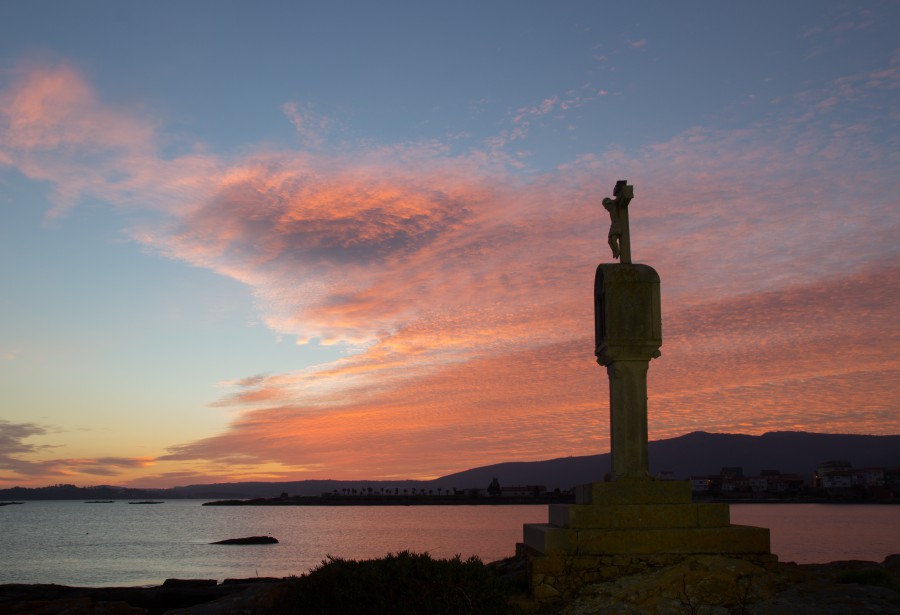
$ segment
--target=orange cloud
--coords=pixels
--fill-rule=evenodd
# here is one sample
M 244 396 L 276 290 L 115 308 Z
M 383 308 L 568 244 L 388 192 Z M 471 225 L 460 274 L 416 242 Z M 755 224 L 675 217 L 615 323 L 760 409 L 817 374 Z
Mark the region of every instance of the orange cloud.
M 419 372 L 388 387 L 350 389 L 343 399 L 331 395 L 331 403 L 305 406 L 291 405 L 290 400 L 304 397 L 289 389 L 278 407 L 264 406 L 248 412 L 225 434 L 177 447 L 167 459 L 180 461 L 227 458 L 230 454 L 282 465 L 295 479 L 304 472 L 290 473 L 291 466 L 309 463 L 329 469 L 329 477 L 430 477 L 496 461 L 539 459 L 604 451 L 608 445 L 606 373 L 593 362 L 590 332 L 573 324 L 571 341 L 530 345 L 457 363 L 449 362 L 424 375 Z M 692 429 L 760 433 L 778 428 L 886 434 L 897 430 L 892 392 L 900 383 L 898 362 L 887 345 L 877 341 L 892 329 L 900 278 L 900 266 L 860 276 L 799 286 L 740 299 L 728 299 L 696 308 L 668 309 L 664 327 L 663 356 L 652 363 L 650 374 L 651 437 L 671 437 Z M 294 384 L 284 379 L 258 383 L 270 391 Z M 860 311 L 860 297 L 868 298 L 867 307 Z
M 698 128 L 639 150 L 587 154 L 547 174 L 518 175 L 501 150 L 509 135 L 496 137 L 490 151 L 452 155 L 441 144 L 421 143 L 336 152 L 260 151 L 229 160 L 197 152 L 166 160 L 155 151 L 156 127 L 124 114 L 110 140 L 88 128 L 109 110 L 74 71 L 65 67 L 23 77 L 0 95 L 3 116 L 26 128 L 1 128 L 14 137 L 0 152 L 31 177 L 52 179 L 64 194 L 90 194 L 132 207 L 131 190 L 146 187 L 148 203 L 165 218 L 135 233 L 136 239 L 167 256 L 232 277 L 248 285 L 268 327 L 281 334 L 346 346 L 347 357 L 301 371 L 244 378 L 216 403 L 240 409 L 226 432 L 175 446 L 160 459 L 159 480 L 173 475 L 172 463 L 202 468 L 215 476 L 247 476 L 258 470 L 281 476 L 347 478 L 427 477 L 496 461 L 594 453 L 607 444 L 605 373 L 592 362 L 592 277 L 596 262 L 607 260 L 605 213 L 599 203 L 616 179 L 627 178 L 637 186 L 631 216 L 635 260 L 652 263 L 661 274 L 665 317 L 663 357 L 651 368 L 651 429 L 657 438 L 695 429 L 755 432 L 789 428 L 890 433 L 899 427 L 891 408 L 898 364 L 888 351 L 896 337 L 891 307 L 897 305 L 898 180 L 889 156 L 880 157 L 871 122 L 835 129 L 820 108 L 803 121 L 791 115 L 763 127 L 725 131 Z M 559 99 L 521 110 L 520 122 L 552 111 Z M 41 92 L 66 91 L 59 109 Z M 83 171 L 99 155 L 99 171 Z M 835 97 L 834 105 L 852 104 L 852 98 Z M 838 144 L 845 157 L 826 154 Z

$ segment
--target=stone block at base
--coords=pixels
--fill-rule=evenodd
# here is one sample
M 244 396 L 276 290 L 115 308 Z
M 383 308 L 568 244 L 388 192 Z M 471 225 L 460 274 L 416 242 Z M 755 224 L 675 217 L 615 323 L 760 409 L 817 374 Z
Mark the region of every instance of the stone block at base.
M 647 504 L 686 504 L 692 502 L 691 484 L 687 481 L 659 481 L 651 479 L 625 479 L 612 482 L 592 483 L 578 486 L 575 491 L 576 499 L 576 504 L 589 505 L 624 505 Z
M 647 528 L 633 529 L 583 528 L 575 529 L 546 524 L 527 524 L 524 528 L 524 542 L 531 549 L 538 553 L 549 555 L 606 555 L 671 554 L 725 554 L 770 553 L 770 538 L 768 529 L 736 525 L 717 527 L 705 527 Z
M 584 584 L 612 579 L 674 564 L 696 556 L 722 556 L 763 564 L 778 561 L 770 552 L 769 529 L 730 524 L 729 505 L 718 503 L 692 503 L 689 483 L 685 481 L 655 481 L 648 478 L 582 485 L 576 492 L 576 505 L 549 505 L 549 524 L 525 524 L 523 550 L 528 554 L 530 565 L 529 577 L 533 595 L 540 600 L 548 600 L 571 595 Z
M 550 504 L 549 509 L 549 520 L 552 525 L 570 528 L 599 528 L 622 529 L 694 527 L 714 527 L 727 526 L 730 521 L 729 506 L 723 503 L 685 504 L 592 505 Z

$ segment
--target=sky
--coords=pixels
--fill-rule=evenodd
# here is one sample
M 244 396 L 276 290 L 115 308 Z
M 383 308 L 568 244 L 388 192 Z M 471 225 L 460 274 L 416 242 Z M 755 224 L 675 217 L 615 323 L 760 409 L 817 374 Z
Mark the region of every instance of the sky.
M 122 485 L 152 487 L 253 480 L 433 478 L 482 465 L 608 452 L 608 378 L 593 356 L 593 275 L 598 264 L 613 262 L 606 240 L 609 218 L 601 204 L 621 178 L 635 186 L 630 215 L 633 261 L 653 266 L 661 276 L 663 345 L 649 372 L 649 431 L 654 441 L 694 431 L 757 434 L 780 430 L 872 434 L 900 434 L 897 395 L 900 384 L 900 2 L 772 2 L 242 2 L 230 1 L 154 2 L 0 2 L 0 486 Z

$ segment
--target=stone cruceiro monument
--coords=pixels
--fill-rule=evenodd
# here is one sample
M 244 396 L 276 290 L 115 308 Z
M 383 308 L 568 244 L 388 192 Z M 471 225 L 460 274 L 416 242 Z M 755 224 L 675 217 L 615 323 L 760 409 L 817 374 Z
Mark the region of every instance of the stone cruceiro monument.
M 615 184 L 613 198 L 604 198 L 603 205 L 612 220 L 607 240 L 616 263 L 598 265 L 594 283 L 596 358 L 608 374 L 612 466 L 609 480 L 576 487 L 576 504 L 550 504 L 548 524 L 525 524 L 523 548 L 529 558 L 529 574 L 532 593 L 539 600 L 573 596 L 581 586 L 674 564 L 695 555 L 724 555 L 767 565 L 778 560 L 770 551 L 769 529 L 730 524 L 729 505 L 722 503 L 693 503 L 689 481 L 655 480 L 649 474 L 647 377 L 650 360 L 660 357 L 661 331 L 660 277 L 651 266 L 632 263 L 628 207 L 635 194 L 632 186 L 623 179 Z

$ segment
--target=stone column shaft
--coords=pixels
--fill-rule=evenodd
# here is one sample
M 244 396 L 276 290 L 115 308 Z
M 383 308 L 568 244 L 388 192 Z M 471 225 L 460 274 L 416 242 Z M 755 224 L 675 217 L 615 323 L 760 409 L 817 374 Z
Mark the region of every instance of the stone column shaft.
M 610 415 L 612 468 L 613 480 L 649 477 L 648 445 L 647 376 L 650 360 L 617 360 L 607 366 L 610 392 Z
M 595 328 L 596 342 L 595 353 L 599 364 L 607 368 L 610 391 L 610 404 L 612 471 L 614 479 L 649 479 L 647 374 L 650 360 L 661 355 L 658 348 L 662 345 L 659 276 L 650 266 L 636 264 L 600 264 L 595 279 Z

